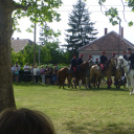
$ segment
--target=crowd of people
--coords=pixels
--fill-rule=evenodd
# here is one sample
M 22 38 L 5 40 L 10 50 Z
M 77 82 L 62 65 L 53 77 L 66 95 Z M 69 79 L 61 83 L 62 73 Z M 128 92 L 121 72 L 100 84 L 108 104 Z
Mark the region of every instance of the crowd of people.
M 35 81 L 33 82 L 38 83 L 40 78 L 41 78 L 43 84 L 47 83 L 46 82 L 51 84 L 55 84 L 56 86 L 57 82 L 57 72 L 60 68 L 59 69 L 58 65 L 55 65 L 53 69 L 52 67 L 47 65 L 46 67 L 42 66 L 41 67 L 40 69 L 36 64 L 36 66 L 32 65 L 30 67 L 28 63 L 25 63 L 27 64 L 23 67 L 23 71 L 25 72 L 21 73 L 20 69 L 20 65 L 18 65 L 17 61 L 15 65 L 12 65 L 11 69 L 12 73 L 13 81 L 19 82 L 19 80 L 22 80 L 22 77 L 25 82 L 31 81 Z

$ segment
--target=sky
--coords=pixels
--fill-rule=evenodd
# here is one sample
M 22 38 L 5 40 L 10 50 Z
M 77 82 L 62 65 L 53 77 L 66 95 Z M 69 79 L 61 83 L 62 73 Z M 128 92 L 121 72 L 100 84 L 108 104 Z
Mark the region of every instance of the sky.
M 119 33 L 119 25 L 113 26 L 112 25 L 109 21 L 109 18 L 105 16 L 104 12 L 105 10 L 104 6 L 101 11 L 99 4 L 98 6 L 98 0 L 87 0 L 86 4 L 88 9 L 91 14 L 90 13 L 90 18 L 92 22 L 95 22 L 94 28 L 98 30 L 98 33 L 97 38 L 98 38 L 104 35 L 104 28 L 108 28 L 108 32 L 114 31 L 118 33 Z M 105 2 L 105 6 L 108 10 L 111 6 L 113 7 L 117 7 L 119 11 L 119 17 L 121 17 L 122 21 L 121 20 L 121 25 L 124 29 L 124 38 L 128 40 L 132 43 L 134 44 L 134 26 L 129 27 L 128 24 L 129 21 L 134 21 L 134 13 L 131 12 L 131 9 L 126 6 L 125 7 L 125 14 L 123 14 L 123 7 L 121 1 L 122 0 L 107 0 L 106 4 Z M 69 28 L 67 23 L 68 23 L 69 14 L 70 14 L 73 8 L 72 5 L 76 4 L 77 0 L 61 0 L 63 1 L 63 5 L 57 10 L 61 15 L 61 20 L 60 22 L 56 22 L 48 23 L 49 26 L 56 31 L 59 30 L 61 31 L 61 36 L 59 36 L 59 40 L 61 43 L 62 44 L 66 44 L 65 39 L 65 29 L 67 29 Z M 29 19 L 30 18 L 24 18 L 20 20 L 19 21 L 19 26 L 21 30 L 21 33 L 14 32 L 13 36 L 11 36 L 15 39 L 19 38 L 20 39 L 29 39 L 33 41 L 34 41 L 34 33 L 30 33 L 26 32 L 26 29 L 32 24 Z M 37 43 L 39 42 L 39 38 L 40 28 L 38 24 L 37 25 L 37 30 L 36 37 Z

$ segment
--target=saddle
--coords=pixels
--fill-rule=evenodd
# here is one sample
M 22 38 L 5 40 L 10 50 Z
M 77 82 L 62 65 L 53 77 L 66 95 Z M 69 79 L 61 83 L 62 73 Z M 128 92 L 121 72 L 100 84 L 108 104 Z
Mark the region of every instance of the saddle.
M 100 64 L 101 70 L 102 71 L 104 71 L 105 67 L 104 64 Z

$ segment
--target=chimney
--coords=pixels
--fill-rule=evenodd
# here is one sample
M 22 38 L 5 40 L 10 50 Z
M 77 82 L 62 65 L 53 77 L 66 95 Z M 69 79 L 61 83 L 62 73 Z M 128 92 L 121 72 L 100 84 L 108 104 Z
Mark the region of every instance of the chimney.
M 121 27 L 121 37 L 124 37 L 124 29 L 125 28 Z
M 107 28 L 105 28 L 104 31 L 104 35 L 107 35 Z

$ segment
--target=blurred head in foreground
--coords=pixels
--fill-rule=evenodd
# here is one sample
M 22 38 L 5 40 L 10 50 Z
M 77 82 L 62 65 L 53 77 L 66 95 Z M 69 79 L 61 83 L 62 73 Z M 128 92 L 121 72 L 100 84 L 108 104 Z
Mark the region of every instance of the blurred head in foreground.
M 10 109 L 6 110 L 0 114 L 0 134 L 55 134 L 54 128 L 52 123 L 50 119 L 47 116 L 40 112 L 31 110 L 24 108 L 20 108 L 22 109 Z

